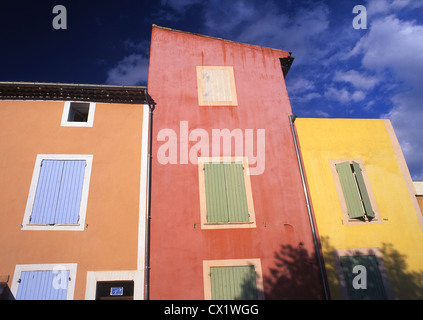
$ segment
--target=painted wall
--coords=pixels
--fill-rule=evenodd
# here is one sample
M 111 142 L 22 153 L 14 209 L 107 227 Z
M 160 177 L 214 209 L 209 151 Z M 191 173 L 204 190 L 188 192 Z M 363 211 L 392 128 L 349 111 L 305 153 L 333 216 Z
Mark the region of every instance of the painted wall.
M 423 274 L 423 236 L 421 215 L 414 195 L 412 181 L 402 153 L 389 120 L 333 119 L 297 119 L 296 124 L 314 211 L 323 247 L 325 263 L 332 298 L 337 299 L 341 298 L 338 279 L 335 269 L 333 251 L 337 249 L 364 248 L 380 248 L 394 298 L 403 299 L 422 298 L 423 283 L 421 281 Z M 364 225 L 345 225 L 332 173 L 329 164 L 329 159 L 348 159 L 357 158 L 363 160 L 382 221 L 382 224 Z
M 87 271 L 108 270 L 136 270 L 137 266 L 138 221 L 139 207 L 140 182 L 141 143 L 143 116 L 143 109 L 142 105 L 107 104 L 97 103 L 95 111 L 93 128 L 60 127 L 64 102 L 30 101 L 0 101 L 0 191 L 0 275 L 10 275 L 11 282 L 16 264 L 78 263 L 74 299 L 85 299 Z M 86 218 L 87 226 L 84 231 L 38 231 L 21 230 L 20 226 L 22 222 L 37 154 L 93 154 L 93 160 Z
M 415 181 L 413 182 L 416 192 L 416 196 L 421 212 L 423 212 L 423 181 Z
M 151 233 L 151 299 L 204 299 L 203 278 L 203 261 L 223 259 L 260 259 L 263 272 L 265 298 L 322 298 L 322 292 L 307 213 L 288 117 L 291 110 L 279 59 L 288 56 L 287 52 L 170 30 L 153 26 L 151 47 L 148 85 L 149 93 L 157 104 L 154 112 L 153 131 L 153 141 Z M 254 140 L 258 129 L 265 129 L 265 171 L 259 175 L 250 175 L 256 219 L 256 228 L 246 229 L 202 230 L 200 226 L 200 207 L 198 166 L 186 160 L 186 150 L 190 150 L 196 142 L 180 139 L 184 131 L 190 132 L 201 127 L 212 137 L 212 129 L 241 129 L 245 136 L 245 129 L 254 129 Z M 199 106 L 197 92 L 196 66 L 233 66 L 238 106 Z M 175 131 L 178 160 L 176 164 L 161 164 L 157 157 L 158 151 L 169 138 L 158 141 L 159 133 Z M 181 121 L 187 123 L 187 127 L 181 130 Z

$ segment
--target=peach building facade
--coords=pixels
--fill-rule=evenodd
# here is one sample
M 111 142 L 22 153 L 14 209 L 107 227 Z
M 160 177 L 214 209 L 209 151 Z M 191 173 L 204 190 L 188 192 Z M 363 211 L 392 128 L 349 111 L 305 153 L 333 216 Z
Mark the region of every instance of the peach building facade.
M 145 100 L 146 89 L 142 87 L 129 87 L 34 84 L 2 84 L 0 88 L 3 99 L 0 103 L 0 151 L 0 191 L 0 275 L 4 294 L 14 299 L 62 298 L 69 299 L 84 299 L 107 298 L 113 286 L 115 295 L 125 298 L 143 299 L 144 273 L 146 192 L 148 120 L 149 108 Z M 45 284 L 49 285 L 44 289 L 39 289 Z M 103 284 L 111 288 L 102 288 Z

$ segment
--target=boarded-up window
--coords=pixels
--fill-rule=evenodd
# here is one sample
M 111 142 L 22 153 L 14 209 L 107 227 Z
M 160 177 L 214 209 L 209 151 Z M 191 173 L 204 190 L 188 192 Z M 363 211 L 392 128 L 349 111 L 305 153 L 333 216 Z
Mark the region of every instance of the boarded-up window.
M 79 216 L 86 160 L 42 160 L 41 167 L 36 190 L 34 202 L 30 219 L 30 224 L 52 225 L 59 224 L 78 224 Z
M 233 67 L 203 66 L 197 66 L 197 76 L 198 98 L 200 106 L 237 106 L 237 99 Z
M 214 300 L 254 300 L 258 299 L 256 280 L 256 274 L 254 266 L 230 266 L 226 267 L 210 267 L 211 298 Z
M 249 216 L 246 191 L 245 187 L 243 162 L 235 162 L 231 163 L 204 163 L 204 169 L 207 215 L 207 223 L 226 223 L 249 222 L 250 214 Z

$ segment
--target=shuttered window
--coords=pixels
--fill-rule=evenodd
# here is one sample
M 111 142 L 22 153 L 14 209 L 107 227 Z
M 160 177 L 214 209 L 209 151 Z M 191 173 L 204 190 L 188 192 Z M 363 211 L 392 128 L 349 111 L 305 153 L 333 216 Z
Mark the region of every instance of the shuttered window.
M 235 84 L 234 68 L 231 66 L 197 66 L 197 78 L 198 100 L 200 106 L 238 106 Z
M 376 256 L 372 255 L 365 255 L 361 256 L 341 256 L 340 259 L 342 270 L 345 278 L 349 300 L 382 300 L 387 299 L 387 295 L 384 286 Z M 354 288 L 353 283 L 355 277 L 360 277 L 360 276 L 364 278 L 360 281 L 366 281 L 366 289 L 358 289 Z M 356 265 L 364 266 L 365 270 L 365 275 L 357 273 L 353 273 L 353 270 Z
M 256 280 L 256 274 L 254 266 L 232 266 L 228 267 L 210 267 L 211 298 L 214 300 L 254 300 L 258 299 Z
M 233 162 L 231 163 L 204 163 L 205 188 L 206 194 L 207 223 L 230 223 L 249 222 L 249 216 L 244 177 L 244 170 L 242 162 Z
M 361 168 L 359 164 L 353 161 L 350 163 L 349 161 L 336 164 L 336 170 L 337 170 L 343 193 L 347 208 L 349 218 L 354 219 L 363 219 L 366 217 L 371 220 L 376 216 L 372 208 L 367 190 L 364 181 Z
M 42 160 L 41 167 L 36 190 L 34 202 L 30 219 L 30 224 L 52 225 L 59 224 L 78 224 L 82 192 L 86 162 L 85 160 Z
M 68 287 L 67 283 L 60 283 L 64 279 L 66 282 L 69 278 L 69 270 L 63 270 L 59 272 L 66 273 L 60 275 L 52 270 L 40 270 L 38 271 L 22 271 L 20 276 L 18 290 L 16 296 L 16 300 L 66 300 Z

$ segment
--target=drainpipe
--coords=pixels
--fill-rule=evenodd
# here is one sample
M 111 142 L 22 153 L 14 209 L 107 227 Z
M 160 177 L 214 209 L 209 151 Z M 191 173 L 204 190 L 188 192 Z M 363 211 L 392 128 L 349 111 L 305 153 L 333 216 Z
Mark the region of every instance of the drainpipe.
M 145 261 L 145 282 L 144 299 L 149 301 L 150 297 L 150 231 L 151 209 L 151 174 L 152 170 L 151 166 L 152 154 L 152 140 L 153 132 L 152 128 L 153 122 L 153 112 L 155 108 L 155 104 L 153 100 L 152 102 L 146 88 L 145 91 L 146 98 L 149 108 L 149 131 L 148 154 L 148 160 L 147 189 L 147 206 L 146 229 L 146 238 Z
M 316 232 L 314 225 L 314 221 L 308 194 L 306 184 L 304 170 L 303 168 L 298 145 L 297 138 L 294 127 L 294 122 L 296 118 L 296 115 L 288 115 L 289 120 L 294 143 L 296 154 L 300 172 L 306 203 L 311 229 L 315 247 L 318 263 L 321 278 L 325 297 L 326 301 L 329 299 L 325 276 L 319 247 Z

